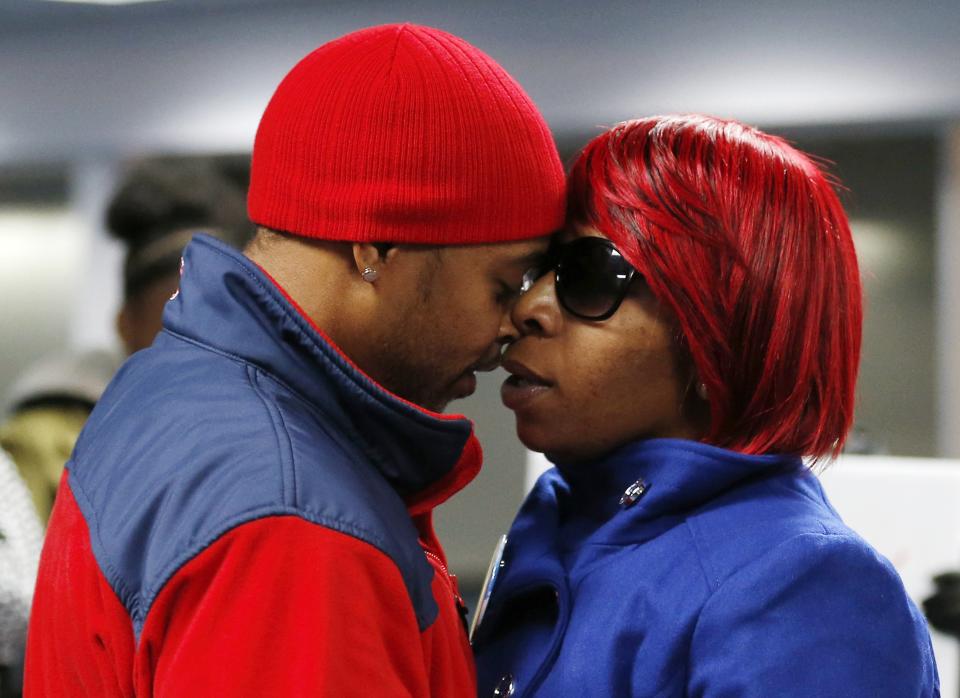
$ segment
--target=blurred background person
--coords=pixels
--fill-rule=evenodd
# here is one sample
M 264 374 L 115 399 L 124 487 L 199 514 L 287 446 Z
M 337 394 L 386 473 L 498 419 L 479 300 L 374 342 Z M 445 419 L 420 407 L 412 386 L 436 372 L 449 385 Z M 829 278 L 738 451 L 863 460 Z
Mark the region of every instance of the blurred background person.
M 44 524 L 48 519 L 64 464 L 69 457 L 81 428 L 119 364 L 119 357 L 107 350 L 91 350 L 71 353 L 67 352 L 49 356 L 32 365 L 17 379 L 8 395 L 4 421 L 0 425 L 0 446 L 12 459 L 31 494 L 36 513 Z
M 30 494 L 19 476 L 13 462 L 0 449 L 0 698 L 8 698 L 19 695 L 22 688 L 22 673 L 27 623 L 42 540 L 42 527 L 32 505 Z
M 935 593 L 925 600 L 923 604 L 924 611 L 932 626 L 938 630 L 960 639 L 960 571 L 949 571 L 936 576 L 933 581 L 935 585 Z
M 126 251 L 123 266 L 123 301 L 117 316 L 116 327 L 128 355 L 149 346 L 160 329 L 163 307 L 178 287 L 181 251 L 196 232 L 201 231 L 242 249 L 255 232 L 246 215 L 245 189 L 209 160 L 156 159 L 143 162 L 132 169 L 111 202 L 106 214 L 106 224 L 110 233 L 124 243 Z
M 115 322 L 126 355 L 149 346 L 160 329 L 163 306 L 177 288 L 181 250 L 196 232 L 203 231 L 241 249 L 254 232 L 245 211 L 245 186 L 211 160 L 157 159 L 142 160 L 131 167 L 110 203 L 105 216 L 108 231 L 124 244 L 123 299 Z M 107 349 L 63 353 L 45 358 L 28 368 L 15 382 L 8 396 L 4 422 L 0 426 L 0 446 L 10 454 L 31 492 L 37 512 L 44 524 L 48 519 L 63 466 L 86 419 L 122 359 Z

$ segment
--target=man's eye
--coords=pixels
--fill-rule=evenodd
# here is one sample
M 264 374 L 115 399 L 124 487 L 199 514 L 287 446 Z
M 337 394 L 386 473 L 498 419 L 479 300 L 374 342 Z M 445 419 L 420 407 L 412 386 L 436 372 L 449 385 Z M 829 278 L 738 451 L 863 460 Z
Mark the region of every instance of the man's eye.
M 502 305 L 506 304 L 513 301 L 522 293 L 522 290 L 502 282 L 499 285 L 499 290 L 497 294 L 497 302 Z

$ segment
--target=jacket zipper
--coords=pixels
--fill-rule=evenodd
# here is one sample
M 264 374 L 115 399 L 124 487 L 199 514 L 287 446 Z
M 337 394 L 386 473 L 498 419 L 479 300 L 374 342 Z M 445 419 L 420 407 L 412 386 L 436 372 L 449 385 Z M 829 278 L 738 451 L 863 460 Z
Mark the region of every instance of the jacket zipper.
M 469 633 L 467 620 L 468 610 L 464 601 L 459 592 L 456 576 L 450 573 L 444 561 L 436 554 L 428 550 L 424 549 L 424 553 L 429 559 L 433 560 L 446 577 L 465 631 Z

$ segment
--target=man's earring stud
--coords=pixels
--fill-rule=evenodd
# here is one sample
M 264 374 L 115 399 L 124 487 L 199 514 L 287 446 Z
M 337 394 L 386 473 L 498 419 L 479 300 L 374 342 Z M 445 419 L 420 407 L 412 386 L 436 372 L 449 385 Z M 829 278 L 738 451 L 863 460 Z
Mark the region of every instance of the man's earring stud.
M 372 267 L 368 266 L 364 268 L 361 274 L 362 279 L 368 283 L 372 283 L 376 281 L 379 275 L 378 271 Z
M 708 400 L 708 391 L 706 385 L 702 382 L 698 382 L 696 385 L 696 392 L 699 397 L 704 401 Z

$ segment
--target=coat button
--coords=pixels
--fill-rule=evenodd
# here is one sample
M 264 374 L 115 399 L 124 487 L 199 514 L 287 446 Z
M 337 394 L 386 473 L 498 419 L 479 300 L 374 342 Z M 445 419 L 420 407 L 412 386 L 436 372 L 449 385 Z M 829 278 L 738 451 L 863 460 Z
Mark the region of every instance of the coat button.
M 508 673 L 501 677 L 492 694 L 493 698 L 507 698 L 514 695 L 515 689 L 515 683 L 512 674 Z
M 648 485 L 642 479 L 638 479 L 627 488 L 621 497 L 619 502 L 620 506 L 626 508 L 631 506 L 637 502 L 648 490 Z

